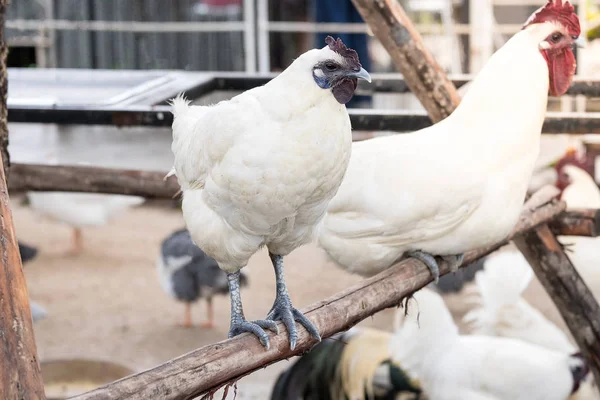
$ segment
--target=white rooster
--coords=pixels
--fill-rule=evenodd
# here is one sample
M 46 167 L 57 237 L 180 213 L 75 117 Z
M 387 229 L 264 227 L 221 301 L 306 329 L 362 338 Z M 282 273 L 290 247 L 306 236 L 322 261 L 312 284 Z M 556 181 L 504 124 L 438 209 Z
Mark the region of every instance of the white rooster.
M 180 96 L 172 101 L 174 117 L 172 150 L 175 156 L 174 169 L 183 192 L 183 215 L 194 242 L 207 254 L 217 260 L 220 268 L 226 271 L 231 295 L 231 326 L 228 337 L 251 331 L 268 349 L 269 339 L 263 328 L 278 331 L 275 321 L 281 320 L 288 330 L 291 349 L 295 347 L 297 336 L 295 320 L 299 321 L 313 336 L 320 340 L 319 333 L 310 321 L 292 306 L 283 276 L 283 257 L 298 247 L 311 241 L 331 199 L 338 190 L 349 161 L 351 150 L 351 124 L 345 105 L 353 96 L 359 78 L 370 81 L 370 76 L 361 66 L 357 53 L 338 40 L 328 37 L 324 48 L 311 50 L 301 55 L 283 72 L 265 85 L 245 92 L 231 99 L 209 107 L 192 106 Z M 250 322 L 245 319 L 239 289 L 240 270 L 262 246 L 267 246 L 276 274 L 276 299 L 266 319 Z
M 459 106 L 448 118 L 428 128 L 409 134 L 388 136 L 359 142 L 353 145 L 351 161 L 340 189 L 329 205 L 318 242 L 333 260 L 346 270 L 367 276 L 376 274 L 407 256 L 415 257 L 427 265 L 436 280 L 440 276 L 436 256 L 442 256 L 455 269 L 461 263 L 463 253 L 504 239 L 512 230 L 518 219 L 539 150 L 540 135 L 546 112 L 548 95 L 561 96 L 571 84 L 576 65 L 572 47 L 580 33 L 579 21 L 572 5 L 568 1 L 551 0 L 529 18 L 522 29 L 493 55 L 475 79 Z
M 392 361 L 403 368 L 406 373 L 418 380 L 430 400 L 565 400 L 577 390 L 590 369 L 579 352 L 571 355 L 551 350 L 516 339 L 460 334 L 442 298 L 436 293 L 425 288 L 414 294 L 414 302 L 408 302 L 408 313 L 400 309 L 396 315 L 396 330 L 391 343 Z

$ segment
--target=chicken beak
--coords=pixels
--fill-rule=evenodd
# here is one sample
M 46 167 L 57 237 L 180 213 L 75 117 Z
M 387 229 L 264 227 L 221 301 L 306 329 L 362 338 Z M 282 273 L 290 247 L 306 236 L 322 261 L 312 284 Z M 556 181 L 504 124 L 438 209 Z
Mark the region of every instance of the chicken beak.
M 363 79 L 370 83 L 371 83 L 371 78 L 369 74 L 365 69 L 361 67 L 361 69 L 357 72 L 353 72 L 347 75 L 349 77 L 355 77 L 361 79 Z
M 587 45 L 585 38 L 582 36 L 579 37 L 573 42 L 574 46 L 578 48 L 586 48 L 586 43 Z

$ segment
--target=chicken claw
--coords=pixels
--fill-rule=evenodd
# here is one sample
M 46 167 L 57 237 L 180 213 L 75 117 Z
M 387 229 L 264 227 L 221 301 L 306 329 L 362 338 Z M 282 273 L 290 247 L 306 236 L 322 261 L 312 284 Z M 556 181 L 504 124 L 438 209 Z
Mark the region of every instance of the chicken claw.
M 439 266 L 434 256 L 428 253 L 421 251 L 417 250 L 415 251 L 411 251 L 406 253 L 407 256 L 414 258 L 424 263 L 430 271 L 434 278 L 434 282 L 437 284 L 439 281 Z M 456 255 L 451 255 L 441 256 L 442 259 L 449 264 L 449 268 L 451 272 L 456 272 L 461 264 L 464 258 L 464 254 L 458 254 Z
M 439 282 L 439 266 L 433 255 L 418 250 L 406 252 L 406 256 L 414 258 L 425 264 L 430 271 L 433 277 L 436 284 Z
M 451 255 L 446 256 L 442 256 L 442 259 L 448 263 L 449 264 L 449 268 L 451 272 L 455 272 L 457 271 L 459 266 L 461 265 L 464 258 L 464 252 L 463 254 Z
M 268 329 L 278 334 L 279 332 L 277 324 L 272 321 L 264 320 L 258 320 L 249 322 L 242 318 L 235 321 L 231 320 L 231 325 L 228 337 L 231 338 L 245 332 L 250 332 L 256 336 L 264 347 L 268 350 L 270 346 L 269 338 L 264 329 Z
M 256 336 L 264 347 L 268 350 L 270 346 L 268 335 L 263 329 L 267 329 L 279 334 L 279 330 L 275 322 L 268 320 L 247 321 L 244 316 L 240 291 L 240 271 L 227 274 L 228 283 L 230 291 L 231 305 L 231 319 L 228 337 L 231 338 L 245 332 L 250 332 Z
M 297 329 L 295 323 L 297 321 L 304 326 L 311 336 L 320 341 L 322 340 L 318 331 L 311 321 L 292 305 L 283 276 L 283 257 L 270 253 L 271 260 L 275 269 L 277 293 L 274 303 L 266 319 L 273 321 L 282 321 L 288 331 L 290 343 L 290 349 L 294 351 L 298 337 Z

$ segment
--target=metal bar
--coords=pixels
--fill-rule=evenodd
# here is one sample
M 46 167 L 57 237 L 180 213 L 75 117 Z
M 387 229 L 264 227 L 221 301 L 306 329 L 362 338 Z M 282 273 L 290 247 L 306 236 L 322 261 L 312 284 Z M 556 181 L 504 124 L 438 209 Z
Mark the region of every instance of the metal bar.
M 9 107 L 8 122 L 37 123 L 53 123 L 65 125 L 108 125 L 120 127 L 129 126 L 141 126 L 170 127 L 173 119 L 169 106 L 107 108 L 48 106 L 33 106 L 15 105 Z M 416 131 L 431 125 L 431 121 L 425 113 L 389 110 L 348 109 L 352 125 L 355 130 L 408 132 Z M 546 133 L 558 134 L 567 133 L 573 134 L 600 133 L 600 113 L 574 113 L 548 112 L 542 131 Z
M 243 0 L 244 10 L 244 23 L 245 27 L 244 32 L 244 41 L 245 63 L 245 69 L 247 73 L 256 73 L 256 52 L 255 29 L 255 0 Z
M 14 19 L 6 22 L 6 27 L 19 30 L 38 30 L 42 29 L 55 30 L 74 30 L 97 31 L 141 32 L 219 32 L 244 31 L 246 27 L 244 21 L 202 22 L 153 22 L 131 21 L 81 21 L 59 20 L 34 20 Z
M 258 8 L 257 12 L 258 16 L 257 20 L 258 28 L 258 56 L 259 72 L 264 73 L 270 72 L 270 55 L 269 53 L 270 49 L 269 32 L 270 28 L 268 8 L 268 0 L 258 0 Z
M 213 32 L 244 31 L 246 27 L 244 21 L 210 22 L 153 22 L 131 21 L 87 21 L 14 19 L 7 22 L 7 27 L 16 30 L 38 30 L 42 28 L 50 30 L 126 31 L 124 32 Z M 366 24 L 354 23 L 320 23 L 285 21 L 268 21 L 263 26 L 263 32 L 310 32 L 314 33 L 332 31 L 343 33 L 364 33 L 368 31 Z M 440 24 L 415 24 L 417 30 L 422 34 L 444 34 L 444 27 Z M 522 24 L 503 24 L 492 27 L 493 32 L 503 34 L 514 34 L 522 28 Z M 455 34 L 466 35 L 471 34 L 472 30 L 471 26 L 467 24 L 454 24 Z M 258 9 L 260 17 L 260 2 L 266 0 L 260 0 Z
M 410 91 L 401 74 L 373 74 L 371 83 L 364 81 L 359 81 L 358 94 L 363 95 L 377 93 L 407 93 Z M 264 84 L 277 75 L 275 73 L 266 75 L 250 76 L 242 74 L 230 74 L 224 75 L 216 73 L 215 75 L 216 85 L 215 90 L 226 90 L 241 91 L 250 89 Z M 600 80 L 593 80 L 580 78 L 576 77 L 566 94 L 573 95 L 581 94 L 590 97 L 600 97 Z M 451 80 L 457 88 L 462 86 L 473 79 L 473 75 L 449 75 Z

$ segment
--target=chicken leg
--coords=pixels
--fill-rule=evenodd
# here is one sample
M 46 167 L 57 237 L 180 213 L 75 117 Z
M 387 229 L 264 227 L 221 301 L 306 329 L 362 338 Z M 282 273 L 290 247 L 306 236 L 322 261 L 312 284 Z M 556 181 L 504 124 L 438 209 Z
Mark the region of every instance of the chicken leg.
M 73 241 L 73 248 L 72 246 L 71 254 L 76 255 L 78 255 L 82 253 L 83 249 L 83 239 L 82 235 L 81 228 L 76 227 L 74 228 L 73 229 L 73 237 L 72 235 Z
M 183 305 L 185 306 L 184 311 L 184 320 L 181 326 L 185 328 L 190 328 L 194 325 L 192 324 L 191 307 L 191 303 L 187 302 Z
M 440 276 L 438 263 L 433 255 L 422 251 L 417 250 L 415 251 L 411 251 L 406 253 L 407 256 L 414 258 L 424 263 L 430 271 L 434 278 L 434 282 L 437 284 L 439 281 L 439 276 Z M 465 254 L 460 254 L 458 255 L 454 255 L 440 256 L 445 262 L 449 263 L 450 271 L 455 273 L 462 262 Z
M 297 343 L 298 335 L 295 323 L 297 321 L 306 328 L 310 335 L 321 341 L 320 335 L 318 331 L 310 321 L 302 313 L 292 306 L 284 279 L 283 268 L 283 256 L 273 254 L 269 253 L 272 262 L 275 270 L 276 278 L 276 297 L 273 306 L 267 316 L 267 320 L 275 321 L 279 320 L 283 322 L 289 334 L 290 347 L 293 351 Z
M 199 325 L 201 326 L 199 327 L 204 328 L 211 329 L 215 327 L 214 318 L 214 312 L 213 308 L 212 297 L 208 297 L 206 300 L 207 306 L 207 320 Z
M 270 345 L 268 336 L 263 329 L 268 329 L 278 334 L 279 330 L 276 323 L 270 320 L 258 320 L 250 322 L 246 320 L 244 316 L 240 290 L 240 270 L 233 273 L 227 273 L 227 277 L 230 294 L 231 308 L 231 316 L 230 329 L 228 337 L 231 338 L 245 332 L 249 332 L 257 336 L 262 345 L 269 349 Z

